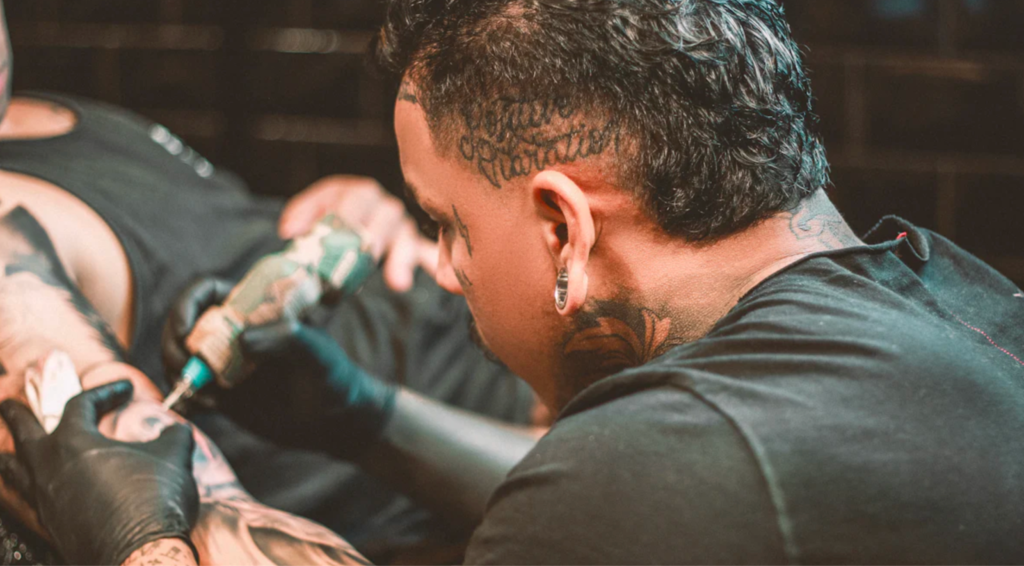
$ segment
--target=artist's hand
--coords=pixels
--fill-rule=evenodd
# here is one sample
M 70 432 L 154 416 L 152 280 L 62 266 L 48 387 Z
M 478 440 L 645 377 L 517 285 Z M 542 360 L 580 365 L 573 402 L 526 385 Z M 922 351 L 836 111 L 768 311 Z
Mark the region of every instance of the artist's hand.
M 47 435 L 29 408 L 16 401 L 9 400 L 0 404 L 0 414 L 12 432 L 17 455 L 5 454 L 0 461 L 0 475 L 36 506 L 42 523 L 50 533 L 57 549 L 67 562 L 73 564 L 121 564 L 133 551 L 150 542 L 171 538 L 181 539 L 194 549 L 188 535 L 198 515 L 199 497 L 192 473 L 192 435 L 187 426 L 177 425 L 165 429 L 158 439 L 148 443 L 123 443 L 101 436 L 96 424 L 102 415 L 126 403 L 132 397 L 132 387 L 129 381 L 119 381 L 82 392 L 68 402 L 62 420 L 52 434 Z
M 214 306 L 221 305 L 237 282 L 210 276 L 197 278 L 184 288 L 172 305 L 162 333 L 161 350 L 165 368 L 171 381 L 179 377 L 181 372 L 191 355 L 184 343 L 196 322 L 205 311 Z
M 393 289 L 400 292 L 408 291 L 412 286 L 415 269 L 419 266 L 432 275 L 436 270 L 438 254 L 436 242 L 427 239 L 420 234 L 412 217 L 408 214 L 402 201 L 389 193 L 372 178 L 341 175 L 321 179 L 292 198 L 285 207 L 279 222 L 279 235 L 285 239 L 293 238 L 309 231 L 318 220 L 328 213 L 335 213 L 347 223 L 362 229 L 372 237 L 374 257 L 384 257 L 383 273 L 386 283 Z
M 217 407 L 240 424 L 282 445 L 325 452 L 343 459 L 355 459 L 378 438 L 392 411 L 397 389 L 366 373 L 351 361 L 336 342 L 328 334 L 293 321 L 284 321 L 270 325 L 248 329 L 239 338 L 246 358 L 255 363 L 256 369 L 248 379 L 232 389 L 217 391 Z

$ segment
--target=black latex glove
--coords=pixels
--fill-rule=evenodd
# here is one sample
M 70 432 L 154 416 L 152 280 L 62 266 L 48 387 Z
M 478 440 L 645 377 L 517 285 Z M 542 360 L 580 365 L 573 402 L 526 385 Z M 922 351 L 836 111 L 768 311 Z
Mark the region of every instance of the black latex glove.
M 119 381 L 80 393 L 69 401 L 60 424 L 51 434 L 46 434 L 30 409 L 17 401 L 8 400 L 0 404 L 0 415 L 11 429 L 17 455 L 5 454 L 0 459 L 0 475 L 36 507 L 40 521 L 48 530 L 59 553 L 70 564 L 121 564 L 136 550 L 147 543 L 166 538 L 180 538 L 195 550 L 188 535 L 198 515 L 199 503 L 198 491 L 192 475 L 192 436 L 188 426 L 176 425 L 165 429 L 158 439 L 147 443 L 123 443 L 105 437 L 97 430 L 97 422 L 102 415 L 122 405 L 132 397 L 132 384 L 127 381 Z
M 217 407 L 240 424 L 282 445 L 325 452 L 343 459 L 355 459 L 378 438 L 393 409 L 397 388 L 368 374 L 352 362 L 337 343 L 326 332 L 289 320 L 265 326 L 247 329 L 240 337 L 241 349 L 256 368 L 250 377 L 235 388 L 217 392 Z
M 191 355 L 185 346 L 185 341 L 199 317 L 209 308 L 223 304 L 236 282 L 214 277 L 201 277 L 194 280 L 184 288 L 173 303 L 163 330 L 161 347 L 164 365 L 172 381 L 176 381 Z
M 240 338 L 243 351 L 256 368 L 251 375 L 239 385 L 229 390 L 221 390 L 214 384 L 208 385 L 182 407 L 214 406 L 247 428 L 285 446 L 323 451 L 344 459 L 355 458 L 376 439 L 391 413 L 397 389 L 373 377 L 354 365 L 338 344 L 327 334 L 293 321 L 284 321 L 268 326 L 246 330 Z M 173 386 L 190 354 L 183 344 L 196 321 L 206 309 L 223 303 L 234 284 L 228 280 L 206 277 L 197 280 L 185 288 L 173 305 L 164 329 L 162 348 L 165 364 Z

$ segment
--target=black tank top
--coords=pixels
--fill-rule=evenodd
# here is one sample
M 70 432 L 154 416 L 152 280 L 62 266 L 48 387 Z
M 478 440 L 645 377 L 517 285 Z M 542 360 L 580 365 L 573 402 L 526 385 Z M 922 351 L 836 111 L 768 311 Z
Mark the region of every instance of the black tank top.
M 135 291 L 134 327 L 128 361 L 146 373 L 166 393 L 167 383 L 158 351 L 163 321 L 171 303 L 183 286 L 200 274 L 217 274 L 238 280 L 258 257 L 283 247 L 276 235 L 276 222 L 283 204 L 279 201 L 253 197 L 237 177 L 214 166 L 162 126 L 112 106 L 65 95 L 32 92 L 20 96 L 54 102 L 77 113 L 77 124 L 70 133 L 46 139 L 0 141 L 0 169 L 32 176 L 48 182 L 72 194 L 96 211 L 117 235 L 130 263 Z

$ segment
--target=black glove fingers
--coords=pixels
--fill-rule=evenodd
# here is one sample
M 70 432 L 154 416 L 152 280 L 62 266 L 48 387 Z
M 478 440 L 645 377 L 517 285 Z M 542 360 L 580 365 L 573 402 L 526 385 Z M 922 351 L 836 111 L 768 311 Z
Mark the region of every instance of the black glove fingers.
M 192 429 L 188 425 L 182 424 L 175 424 L 164 429 L 157 439 L 145 444 L 147 451 L 163 461 L 167 461 L 190 470 L 192 469 L 192 456 L 194 448 L 194 441 Z
M 279 321 L 263 325 L 247 328 L 239 337 L 239 346 L 246 357 L 254 361 L 258 361 L 269 356 L 275 356 L 289 351 L 295 343 L 296 335 L 303 328 L 302 324 L 291 318 L 285 318 Z
M 118 380 L 80 393 L 68 401 L 59 428 L 66 423 L 71 422 L 73 426 L 90 432 L 95 431 L 99 419 L 107 413 L 125 404 L 132 398 L 133 386 L 129 380 Z
M 299 344 L 322 366 L 326 368 L 343 367 L 352 367 L 352 362 L 336 340 L 324 330 L 303 325 L 299 325 L 293 332 L 295 342 Z
M 130 400 L 133 390 L 130 381 L 119 381 L 83 392 L 68 401 L 62 420 L 53 434 L 46 434 L 27 406 L 11 401 L 0 404 L 0 414 L 8 423 L 18 451 L 17 455 L 0 455 L 0 474 L 11 487 L 29 497 L 58 552 L 71 564 L 120 564 L 133 551 L 153 540 L 178 537 L 186 541 L 199 509 L 199 496 L 191 468 L 193 440 L 188 427 L 179 424 L 168 427 L 154 442 L 135 444 L 115 441 L 100 434 L 97 428 L 97 418 Z
M 171 373 L 179 373 L 191 355 L 185 347 L 185 341 L 199 317 L 209 308 L 223 303 L 235 284 L 230 281 L 213 277 L 201 277 L 188 285 L 178 296 L 163 328 L 161 340 L 161 351 L 164 364 Z
M 203 277 L 188 285 L 176 302 L 169 319 L 174 322 L 174 329 L 179 339 L 183 341 L 192 328 L 199 317 L 209 308 L 220 304 L 226 299 L 234 284 L 226 280 L 213 277 Z
M 174 325 L 169 318 L 162 331 L 161 340 L 161 351 L 162 361 L 169 375 L 175 375 L 179 374 L 189 359 L 189 354 L 183 344 L 183 340 L 179 341 L 178 336 L 174 329 Z
M 45 431 L 34 414 L 26 405 L 14 400 L 6 400 L 0 404 L 0 415 L 6 423 L 11 433 L 15 447 L 15 451 L 26 456 L 31 444 L 47 436 Z
M 0 455 L 0 476 L 6 484 L 18 492 L 30 505 L 35 506 L 35 499 L 31 475 L 25 466 L 21 462 L 16 454 L 5 453 Z

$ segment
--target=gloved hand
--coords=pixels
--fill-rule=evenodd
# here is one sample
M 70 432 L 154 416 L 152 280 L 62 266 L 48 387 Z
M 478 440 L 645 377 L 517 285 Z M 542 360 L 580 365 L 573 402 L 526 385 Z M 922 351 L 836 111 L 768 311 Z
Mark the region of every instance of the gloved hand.
M 247 359 L 255 363 L 256 369 L 248 379 L 233 389 L 219 392 L 218 407 L 240 424 L 283 445 L 325 452 L 343 459 L 355 459 L 378 438 L 393 410 L 397 388 L 370 375 L 354 364 L 335 341 L 326 333 L 292 320 L 248 329 L 240 336 L 242 350 Z
M 5 454 L 0 459 L 0 475 L 37 508 L 41 522 L 48 530 L 58 551 L 70 564 L 121 564 L 133 551 L 154 540 L 179 537 L 196 551 L 188 535 L 198 515 L 199 497 L 192 473 L 193 436 L 187 426 L 177 425 L 165 429 L 158 439 L 148 443 L 123 443 L 102 436 L 97 427 L 98 418 L 130 400 L 133 388 L 129 381 L 119 381 L 82 392 L 68 402 L 62 420 L 52 434 L 47 435 L 29 408 L 16 401 L 9 400 L 0 404 L 0 415 L 11 429 L 17 455 Z
M 162 333 L 161 348 L 164 366 L 173 382 L 178 377 L 191 355 L 185 346 L 185 341 L 199 317 L 209 308 L 223 303 L 236 283 L 228 280 L 214 277 L 201 277 L 194 280 L 184 288 L 173 303 Z
M 266 326 L 248 329 L 240 335 L 240 344 L 247 360 L 254 363 L 255 370 L 244 382 L 229 390 L 222 390 L 211 384 L 202 391 L 213 398 L 213 405 L 241 425 L 282 445 L 325 452 L 343 459 L 357 458 L 379 435 L 391 414 L 397 389 L 366 373 L 352 362 L 337 343 L 327 334 L 290 319 Z M 186 288 L 172 308 L 163 336 L 164 358 L 172 377 L 180 377 L 180 370 L 189 356 L 184 341 L 195 322 L 205 309 L 222 302 L 232 286 L 229 282 L 203 278 Z

